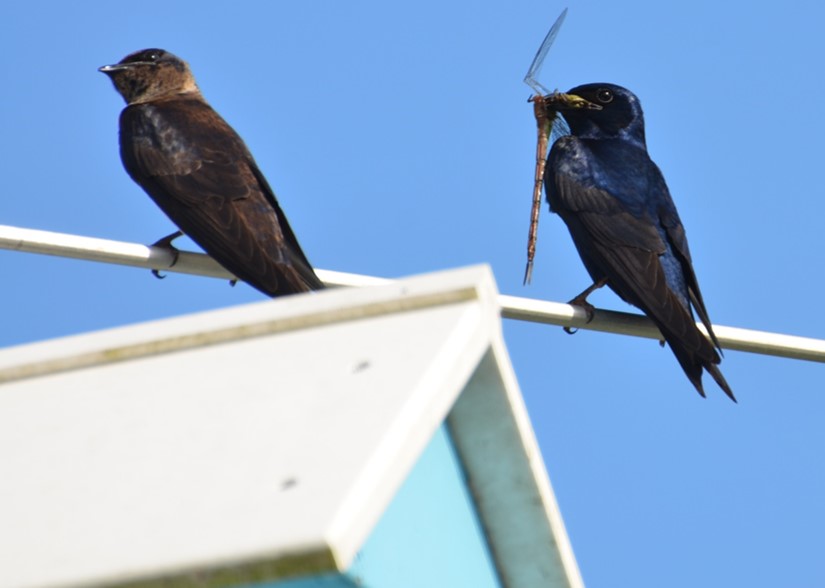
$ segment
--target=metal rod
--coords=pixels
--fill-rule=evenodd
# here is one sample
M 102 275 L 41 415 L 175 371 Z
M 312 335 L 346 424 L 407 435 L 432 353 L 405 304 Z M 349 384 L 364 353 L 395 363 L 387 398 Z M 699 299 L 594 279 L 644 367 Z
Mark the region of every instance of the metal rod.
M 205 254 L 181 251 L 176 263 L 167 249 L 131 243 L 0 225 L 0 249 L 64 257 L 227 279 L 235 278 Z M 662 337 L 649 318 L 639 315 L 598 309 L 592 321 L 588 324 L 584 310 L 567 304 L 506 295 L 499 295 L 502 318 L 658 339 Z M 825 340 L 714 325 L 715 332 L 722 346 L 728 349 L 825 363 Z M 326 270 L 317 270 L 318 277 L 329 286 L 359 287 L 376 285 L 390 281 L 383 278 Z
M 502 310 L 502 317 L 510 319 L 621 334 L 653 339 L 661 339 L 661 334 L 652 322 L 646 317 L 641 315 L 597 309 L 592 320 L 588 325 L 586 314 L 583 309 L 566 304 L 505 295 L 500 295 L 499 299 Z M 717 325 L 713 325 L 714 331 L 722 347 L 728 349 L 825 363 L 825 340 Z M 703 325 L 696 323 L 700 330 L 706 332 Z

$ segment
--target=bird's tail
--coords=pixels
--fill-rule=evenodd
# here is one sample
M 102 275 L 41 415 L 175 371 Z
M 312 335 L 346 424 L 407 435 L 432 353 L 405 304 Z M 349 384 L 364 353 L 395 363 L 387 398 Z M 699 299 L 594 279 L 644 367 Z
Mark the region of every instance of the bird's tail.
M 291 281 L 296 285 L 296 289 L 300 291 L 297 285 L 302 285 L 305 291 L 325 289 L 325 285 L 316 274 L 314 270 L 309 264 L 302 252 L 296 253 L 290 249 L 289 254 L 289 271 L 292 275 Z
M 737 401 L 730 387 L 726 381 L 717 364 L 715 363 L 711 363 L 704 366 L 708 373 L 709 373 L 730 399 L 736 403 Z
M 688 378 L 700 394 L 705 397 L 701 378 L 702 378 L 703 369 L 707 371 L 729 398 L 735 402 L 737 401 L 729 385 L 718 367 L 721 359 L 710 340 L 697 328 L 695 334 L 699 339 L 693 338 L 696 345 L 687 346 L 684 336 L 677 336 L 668 332 L 660 323 L 659 328 Z

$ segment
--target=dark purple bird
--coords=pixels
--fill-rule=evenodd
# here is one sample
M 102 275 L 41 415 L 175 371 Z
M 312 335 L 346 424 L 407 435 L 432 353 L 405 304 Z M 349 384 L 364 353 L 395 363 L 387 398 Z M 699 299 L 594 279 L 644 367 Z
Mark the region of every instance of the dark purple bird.
M 127 104 L 120 116 L 120 153 L 125 169 L 177 226 L 231 273 L 269 296 L 287 295 L 325 287 L 312 269 L 270 187 L 241 138 L 203 98 L 185 61 L 161 49 L 146 49 L 129 55 L 118 63 L 100 68 L 110 79 Z M 168 245 L 180 232 L 160 241 Z
M 552 94 L 544 98 L 548 108 L 562 113 L 570 128 L 570 134 L 555 141 L 548 157 L 545 188 L 551 211 L 558 213 L 566 224 L 584 264 L 595 283 L 570 302 L 585 308 L 592 317 L 593 308 L 585 299 L 593 290 L 606 284 L 625 301 L 641 309 L 657 325 L 692 384 L 704 396 L 701 377 L 705 369 L 729 397 L 736 400 L 719 367 L 721 349 L 714 333 L 692 264 L 685 231 L 661 172 L 647 153 L 642 109 L 638 98 L 627 89 L 611 83 L 581 85 L 564 94 Z M 696 327 L 692 309 L 696 312 L 709 333 L 709 338 Z

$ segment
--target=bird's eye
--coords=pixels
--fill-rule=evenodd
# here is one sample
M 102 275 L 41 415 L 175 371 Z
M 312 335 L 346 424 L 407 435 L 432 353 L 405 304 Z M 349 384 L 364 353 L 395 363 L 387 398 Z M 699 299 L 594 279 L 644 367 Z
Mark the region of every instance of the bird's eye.
M 601 103 L 606 104 L 611 102 L 614 98 L 613 94 L 610 90 L 606 89 L 600 89 L 597 94 L 597 98 Z
M 160 54 L 156 52 L 153 52 L 148 55 L 148 60 L 154 62 L 158 61 L 159 57 L 160 59 Z

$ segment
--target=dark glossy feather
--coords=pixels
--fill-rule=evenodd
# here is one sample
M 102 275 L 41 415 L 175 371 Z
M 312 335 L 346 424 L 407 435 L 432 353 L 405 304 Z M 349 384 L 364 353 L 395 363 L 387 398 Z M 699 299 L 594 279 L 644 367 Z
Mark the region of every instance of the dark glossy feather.
M 599 90 L 609 87 L 612 100 L 599 109 L 564 112 L 573 133 L 556 141 L 548 157 L 546 191 L 551 210 L 559 214 L 567 225 L 581 258 L 594 281 L 606 278 L 607 284 L 625 301 L 643 310 L 658 327 L 692 384 L 704 396 L 701 378 L 703 370 L 707 370 L 728 396 L 735 400 L 732 391 L 719 370 L 719 348 L 695 275 L 684 229 L 661 172 L 649 157 L 645 146 L 642 113 L 635 96 L 619 86 L 600 84 L 575 88 L 568 93 L 595 101 Z M 691 308 L 695 309 L 710 335 L 710 340 L 696 327 Z M 618 104 L 622 100 L 628 100 L 635 116 L 629 117 L 627 105 Z M 612 117 L 609 108 L 615 101 L 618 112 Z

